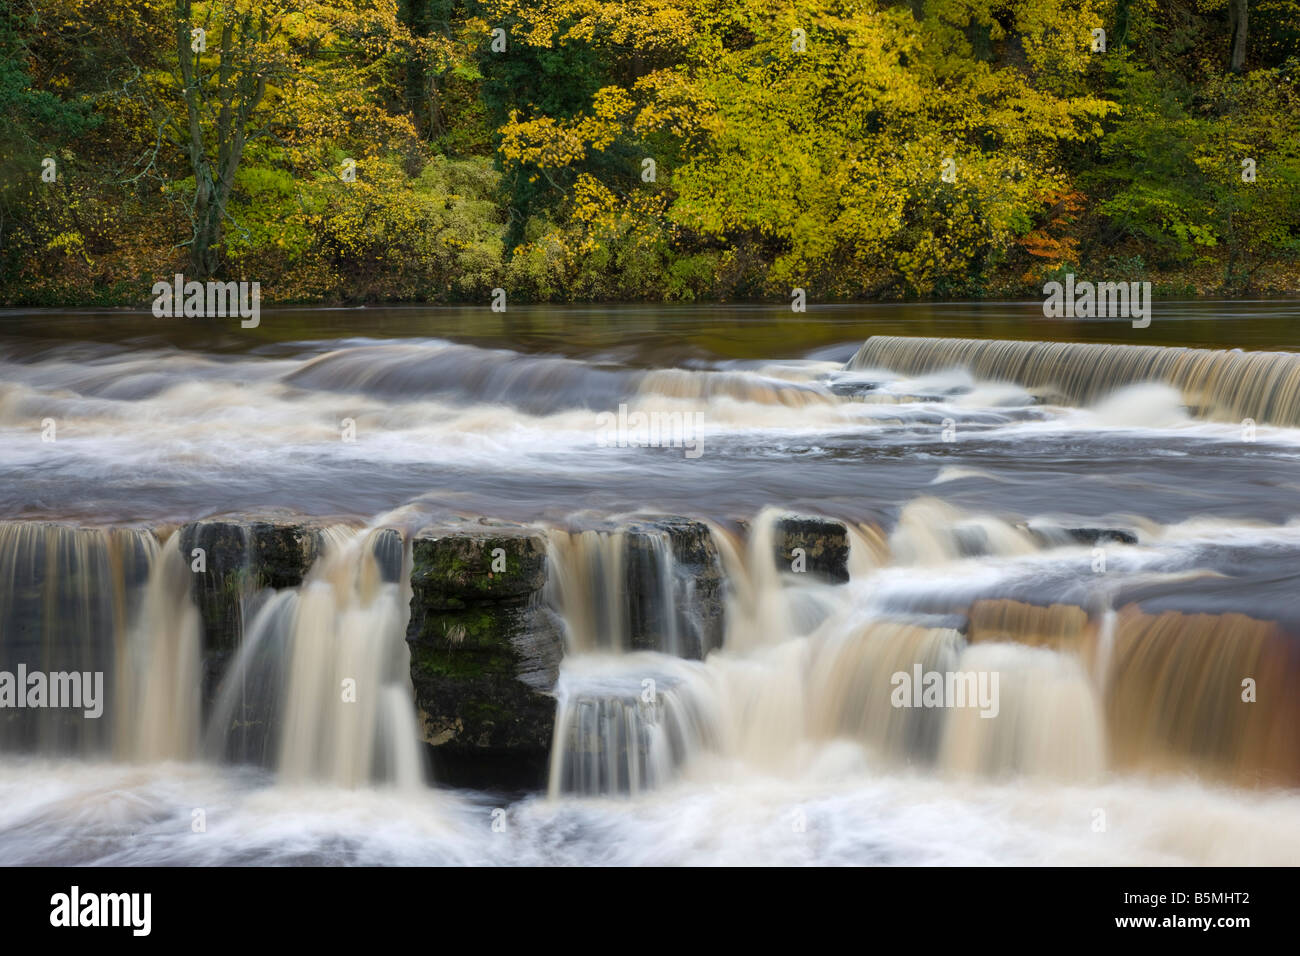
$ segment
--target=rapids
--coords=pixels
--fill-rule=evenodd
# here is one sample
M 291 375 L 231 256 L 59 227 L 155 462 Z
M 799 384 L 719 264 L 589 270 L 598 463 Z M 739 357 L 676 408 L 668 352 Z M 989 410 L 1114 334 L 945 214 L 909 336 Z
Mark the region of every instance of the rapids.
M 7 863 L 608 863 L 1127 864 L 1293 863 L 1300 855 L 1300 360 L 1272 338 L 1243 353 L 1213 335 L 1185 336 L 1202 349 L 1152 344 L 1136 331 L 1068 329 L 1026 319 L 1029 331 L 1081 341 L 1010 341 L 1006 325 L 932 315 L 921 339 L 903 321 L 826 318 L 832 340 L 786 342 L 779 319 L 760 319 L 752 344 L 734 315 L 704 335 L 679 323 L 619 339 L 597 318 L 570 342 L 535 314 L 489 336 L 447 316 L 349 317 L 350 334 L 297 335 L 270 310 L 248 341 L 97 335 L 65 316 L 43 334 L 0 331 L 0 670 L 102 671 L 110 705 L 97 722 L 57 710 L 0 710 L 0 859 Z M 562 645 L 547 788 L 530 793 L 449 788 L 429 772 L 410 674 L 411 534 L 428 523 L 481 517 L 514 521 L 544 536 L 547 577 L 540 599 L 560 624 Z M 319 523 L 321 545 L 301 583 L 239 591 L 239 645 L 214 679 L 178 526 L 213 514 L 288 508 Z M 825 517 L 845 529 L 844 582 L 779 559 L 783 517 Z M 620 410 L 700 422 L 697 459 L 678 444 L 599 441 L 600 417 Z M 660 520 L 672 514 L 702 521 L 720 606 Z M 997 695 L 993 708 L 939 698 L 963 687 Z M 949 680 L 933 697 L 919 685 L 930 672 Z M 1204 317 L 1188 307 L 1183 332 Z

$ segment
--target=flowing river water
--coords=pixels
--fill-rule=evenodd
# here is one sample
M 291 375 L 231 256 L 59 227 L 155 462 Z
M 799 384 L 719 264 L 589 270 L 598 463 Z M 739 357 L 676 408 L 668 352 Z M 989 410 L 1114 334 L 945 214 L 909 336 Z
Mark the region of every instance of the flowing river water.
M 118 312 L 0 314 L 0 667 L 105 672 L 105 715 L 97 721 L 45 718 L 0 726 L 0 863 L 713 864 L 1291 864 L 1300 856 L 1300 355 L 1292 355 L 1300 304 L 1272 301 L 1168 303 L 1142 331 L 1122 323 L 1045 321 L 1037 304 L 881 306 L 784 310 L 762 307 L 267 310 L 258 329 Z M 547 540 L 546 600 L 564 629 L 548 787 L 536 793 L 449 788 L 424 772 L 406 641 L 411 589 L 386 563 L 377 530 L 483 516 L 537 528 Z M 199 703 L 206 655 L 177 526 L 212 515 L 287 509 L 321 523 L 322 547 L 305 579 L 252 603 L 209 713 Z M 604 529 L 663 514 L 702 521 L 722 567 L 723 633 L 709 644 L 666 537 L 649 539 L 651 574 L 641 595 L 624 595 L 626 540 Z M 847 529 L 846 581 L 796 572 L 771 560 L 778 522 L 787 514 L 833 518 Z M 896 674 L 997 675 L 991 707 L 899 706 Z M 328 705 L 343 677 L 378 691 L 344 714 Z M 248 700 L 260 700 L 277 732 L 269 742 L 248 731 Z M 653 604 L 656 645 L 639 646 L 629 621 Z M 657 422 L 652 446 L 637 421 Z

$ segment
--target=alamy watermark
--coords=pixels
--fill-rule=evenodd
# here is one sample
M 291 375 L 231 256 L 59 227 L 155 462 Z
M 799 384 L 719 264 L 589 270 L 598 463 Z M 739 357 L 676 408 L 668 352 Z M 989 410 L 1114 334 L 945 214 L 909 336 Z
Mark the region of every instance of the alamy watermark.
M 185 281 L 183 274 L 177 273 L 173 282 L 161 281 L 155 283 L 150 292 L 155 296 L 152 307 L 153 315 L 158 318 L 240 316 L 242 329 L 256 328 L 260 323 L 260 282 Z
M 1148 328 L 1151 320 L 1152 294 L 1150 282 L 1076 282 L 1074 273 L 1066 274 L 1065 284 L 1051 280 L 1042 287 L 1046 298 L 1043 304 L 1043 316 L 1051 318 L 1132 318 L 1132 328 Z
M 96 719 L 102 715 L 104 702 L 103 690 L 104 672 L 58 672 L 28 671 L 26 665 L 19 663 L 16 672 L 0 671 L 0 708 L 28 708 L 81 709 L 85 718 Z
M 624 403 L 619 405 L 617 414 L 609 411 L 598 413 L 596 420 L 598 447 L 668 447 L 685 449 L 684 456 L 689 459 L 699 458 L 703 452 L 703 440 L 700 435 L 704 419 L 704 412 L 629 412 L 628 405 Z
M 999 712 L 999 674 L 995 671 L 924 671 L 921 663 L 915 663 L 911 674 L 904 671 L 895 672 L 891 678 L 891 705 L 897 708 L 979 708 L 981 718 L 995 718 Z
M 114 893 L 81 892 L 79 886 L 73 885 L 68 893 L 55 893 L 50 900 L 51 907 L 50 926 L 65 928 L 90 927 L 124 927 L 132 929 L 133 935 L 139 937 L 151 935 L 151 892 Z

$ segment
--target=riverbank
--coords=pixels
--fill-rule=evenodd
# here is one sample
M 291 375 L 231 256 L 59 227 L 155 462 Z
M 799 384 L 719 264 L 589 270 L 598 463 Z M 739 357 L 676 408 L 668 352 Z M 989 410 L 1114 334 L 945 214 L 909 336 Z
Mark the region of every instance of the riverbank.
M 792 288 L 775 288 L 758 273 L 735 279 L 729 286 L 659 289 L 630 295 L 631 290 L 603 290 L 596 294 L 581 294 L 579 285 L 539 288 L 536 283 L 513 278 L 509 268 L 502 268 L 498 274 L 484 274 L 468 284 L 416 286 L 358 282 L 342 277 L 335 288 L 322 287 L 305 295 L 298 281 L 258 269 L 223 276 L 227 279 L 260 282 L 263 308 L 329 307 L 450 306 L 490 305 L 496 289 L 505 289 L 507 305 L 597 306 L 718 305 L 749 304 L 790 307 Z M 1224 288 L 1223 264 L 1211 258 L 1194 268 L 1165 271 L 1145 268 L 1139 257 L 1118 263 L 1113 259 L 1043 272 L 1031 279 L 1015 272 L 993 275 L 959 295 L 921 296 L 896 290 L 849 298 L 825 294 L 814 281 L 805 290 L 808 304 L 844 307 L 875 303 L 986 303 L 1021 299 L 1042 301 L 1043 285 L 1073 271 L 1080 281 L 1150 282 L 1156 300 L 1181 301 L 1196 298 L 1248 301 L 1260 298 L 1300 296 L 1300 263 L 1284 261 L 1264 265 L 1253 274 L 1248 287 Z M 0 291 L 0 309 L 122 308 L 136 310 L 151 307 L 153 283 L 186 271 L 184 259 L 174 259 L 159 269 L 159 278 L 139 278 L 134 260 L 120 280 L 108 279 L 114 268 L 99 268 L 71 281 L 46 272 L 31 281 L 8 282 Z

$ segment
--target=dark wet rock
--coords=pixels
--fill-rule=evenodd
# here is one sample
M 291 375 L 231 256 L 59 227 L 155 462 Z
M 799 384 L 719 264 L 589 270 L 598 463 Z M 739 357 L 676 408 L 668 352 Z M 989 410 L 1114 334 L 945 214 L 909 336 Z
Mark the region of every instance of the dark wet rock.
M 385 583 L 396 583 L 401 580 L 404 561 L 404 544 L 401 532 L 393 528 L 383 528 L 374 532 L 371 539 L 371 550 L 379 570 L 381 580 Z
M 1138 544 L 1138 535 L 1131 530 L 1112 528 L 1051 526 L 1019 524 L 1017 527 L 1033 536 L 1041 546 L 1050 548 L 1080 544 L 1094 545 L 1105 544 Z
M 844 583 L 849 580 L 848 561 L 850 545 L 847 528 L 842 522 L 824 517 L 791 515 L 779 518 L 774 525 L 774 559 L 782 570 L 792 570 L 796 565 L 795 549 L 802 549 L 804 572 L 832 583 Z
M 1067 407 L 1072 404 L 1069 398 L 1061 392 L 1044 388 L 1030 390 L 1032 405 L 1041 406 L 1050 406 Z
M 877 391 L 881 388 L 883 383 L 877 382 L 865 382 L 843 381 L 830 383 L 829 388 L 832 393 L 839 396 L 848 397 L 867 395 Z
M 627 545 L 626 577 L 629 612 L 630 645 L 636 650 L 656 650 L 698 660 L 723 644 L 725 599 L 721 560 L 708 527 L 701 522 L 677 515 L 643 520 L 625 528 Z
M 420 531 L 412 541 L 411 613 L 407 636 L 411 652 L 411 673 L 422 736 L 430 751 L 436 780 L 457 786 L 532 787 L 544 784 L 555 714 L 554 687 L 563 650 L 562 630 L 554 615 L 540 603 L 541 591 L 546 579 L 546 542 L 542 535 L 527 528 L 469 523 Z
M 1137 545 L 1138 537 L 1134 532 L 1122 529 L 1092 528 L 1068 528 L 1064 531 L 1074 542 L 1093 545 L 1109 543 L 1117 543 L 1129 545 Z
M 186 524 L 179 529 L 181 554 L 193 565 L 195 549 L 203 549 L 205 570 L 193 572 L 191 593 L 200 615 L 203 653 L 203 683 L 205 703 L 210 705 L 231 658 L 241 642 L 248 601 L 265 588 L 281 589 L 299 585 L 321 551 L 323 530 L 330 525 L 323 520 L 290 515 L 224 515 Z

